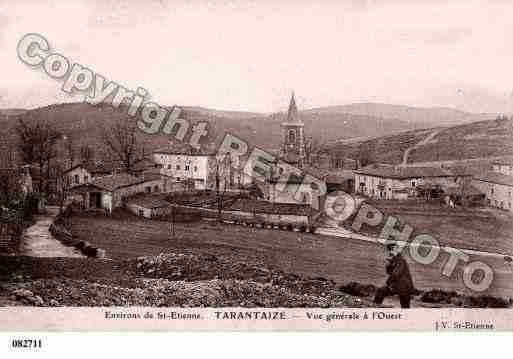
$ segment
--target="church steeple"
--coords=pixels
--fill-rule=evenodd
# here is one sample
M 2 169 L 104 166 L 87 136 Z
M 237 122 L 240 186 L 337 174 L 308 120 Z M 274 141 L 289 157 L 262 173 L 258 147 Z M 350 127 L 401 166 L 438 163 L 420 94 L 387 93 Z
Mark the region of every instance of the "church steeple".
M 299 118 L 298 112 L 295 100 L 295 95 L 293 91 L 292 94 L 288 110 L 287 118 L 287 122 L 292 123 L 300 123 L 301 121 Z
M 302 168 L 305 161 L 304 138 L 304 124 L 300 119 L 295 99 L 294 91 L 292 94 L 287 115 L 286 122 L 282 123 L 282 134 L 283 138 L 281 155 L 283 160 L 288 163 L 296 166 Z

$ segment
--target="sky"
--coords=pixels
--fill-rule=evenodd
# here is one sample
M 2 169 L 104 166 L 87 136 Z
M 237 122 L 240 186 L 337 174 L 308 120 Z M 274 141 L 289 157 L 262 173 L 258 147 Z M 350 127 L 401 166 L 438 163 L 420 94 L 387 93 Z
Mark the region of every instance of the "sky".
M 83 95 L 71 97 L 60 90 L 61 83 L 48 77 L 41 69 L 32 69 L 19 60 L 16 53 L 17 42 L 27 33 L 38 33 L 48 39 L 53 50 L 128 88 L 144 87 L 160 105 L 202 106 L 219 109 L 267 112 L 284 111 L 287 107 L 291 91 L 295 91 L 299 109 L 349 104 L 357 102 L 375 102 L 428 107 L 434 106 L 451 107 L 472 112 L 513 112 L 513 5 L 505 1 L 399 1 L 370 0 L 336 1 L 276 0 L 272 1 L 98 0 L 22 0 L 10 1 L 0 0 L 0 108 L 31 108 L 56 103 L 83 100 Z

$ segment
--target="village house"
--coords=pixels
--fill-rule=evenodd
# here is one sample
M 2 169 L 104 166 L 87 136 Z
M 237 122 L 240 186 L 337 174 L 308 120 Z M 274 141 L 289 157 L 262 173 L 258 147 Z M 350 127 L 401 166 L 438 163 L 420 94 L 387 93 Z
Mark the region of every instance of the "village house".
M 326 183 L 328 193 L 335 191 L 342 191 L 348 193 L 352 193 L 354 190 L 354 183 L 355 175 L 353 170 L 342 169 L 338 170 L 332 170 L 326 173 L 323 178 Z
M 197 190 L 214 189 L 214 184 L 211 178 L 212 169 L 216 160 L 214 154 L 203 151 L 198 151 L 192 148 L 170 148 L 157 150 L 153 152 L 153 159 L 163 175 L 173 178 L 177 182 L 191 182 L 192 188 Z
M 152 159 L 154 158 L 146 158 L 146 157 L 139 160 L 135 161 L 133 165 L 131 166 L 130 173 L 131 174 L 138 177 L 145 173 L 146 173 L 150 172 L 155 173 L 155 169 L 159 169 L 161 167 Z
M 266 197 L 269 202 L 274 203 L 311 205 L 318 209 L 321 204 L 321 196 L 325 194 L 321 192 L 321 188 L 315 181 L 313 177 L 307 177 L 296 176 L 292 174 L 286 178 L 276 176 L 268 180 Z
M 96 178 L 84 184 L 74 187 L 71 191 L 72 198 L 76 201 L 80 202 L 84 209 L 103 209 L 110 212 L 116 208 L 121 207 L 126 199 L 136 194 L 162 192 L 165 184 L 162 178 L 159 174 L 153 176 L 148 174 L 143 177 L 138 177 L 125 173 L 120 173 Z
M 455 170 L 439 167 L 408 167 L 378 164 L 374 164 L 355 171 L 355 177 L 354 188 L 355 192 L 370 197 L 384 199 L 405 199 L 422 196 L 429 197 L 434 197 L 441 196 L 445 190 L 458 188 L 463 185 L 464 181 L 469 181 L 472 176 L 463 171 Z
M 164 200 L 161 195 L 136 195 L 126 200 L 126 204 L 125 205 L 127 209 L 134 214 L 140 216 L 147 218 L 152 218 L 165 215 L 170 213 L 171 207 L 170 203 Z
M 84 162 L 73 166 L 67 170 L 62 174 L 62 179 L 66 181 L 71 189 L 72 188 L 90 182 L 95 178 L 113 174 L 115 170 L 113 164 L 107 164 L 100 162 Z
M 503 170 L 496 167 L 493 167 L 498 171 L 491 171 L 483 174 L 479 174 L 475 176 L 472 182 L 472 185 L 480 190 L 486 197 L 486 203 L 490 206 L 511 211 L 513 211 L 513 193 L 513 176 L 504 174 Z
M 501 173 L 505 175 L 512 176 L 513 176 L 513 159 L 503 159 L 501 160 L 497 160 L 493 162 L 492 163 L 492 168 L 493 172 Z
M 203 190 L 217 190 L 216 176 L 219 178 L 219 188 L 224 191 L 239 191 L 246 185 L 252 183 L 244 176 L 243 169 L 236 170 L 238 163 L 231 163 L 231 156 L 226 156 L 222 159 L 217 158 L 215 152 L 207 150 L 197 150 L 186 144 L 179 145 L 168 148 L 157 150 L 153 152 L 153 160 L 161 174 L 172 178 L 176 183 L 180 183 L 184 185 L 186 189 Z

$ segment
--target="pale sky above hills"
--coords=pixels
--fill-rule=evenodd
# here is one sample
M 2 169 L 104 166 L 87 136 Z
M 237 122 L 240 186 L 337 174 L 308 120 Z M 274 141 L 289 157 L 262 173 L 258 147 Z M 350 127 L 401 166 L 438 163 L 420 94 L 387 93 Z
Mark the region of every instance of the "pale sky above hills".
M 148 89 L 153 99 L 163 105 L 194 105 L 223 109 L 271 112 L 286 110 L 291 90 L 295 90 L 300 109 L 360 102 L 376 102 L 420 106 L 445 106 L 473 112 L 513 112 L 513 4 L 503 1 L 397 1 L 308 1 L 304 0 L 246 1 L 155 1 L 71 0 L 63 1 L 41 0 L 0 1 L 0 107 L 34 107 L 57 102 L 78 101 L 83 97 L 70 98 L 60 91 L 61 83 L 49 78 L 42 70 L 33 70 L 19 61 L 15 46 L 25 33 L 36 32 L 45 35 L 54 50 L 131 89 L 141 86 Z

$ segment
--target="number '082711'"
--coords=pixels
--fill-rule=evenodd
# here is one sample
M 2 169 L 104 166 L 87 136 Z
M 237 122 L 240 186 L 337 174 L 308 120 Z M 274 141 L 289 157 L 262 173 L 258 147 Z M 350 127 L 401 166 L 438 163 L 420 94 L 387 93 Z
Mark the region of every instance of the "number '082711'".
M 40 339 L 13 339 L 11 344 L 12 348 L 30 348 L 34 349 L 43 347 L 42 346 L 42 340 Z

